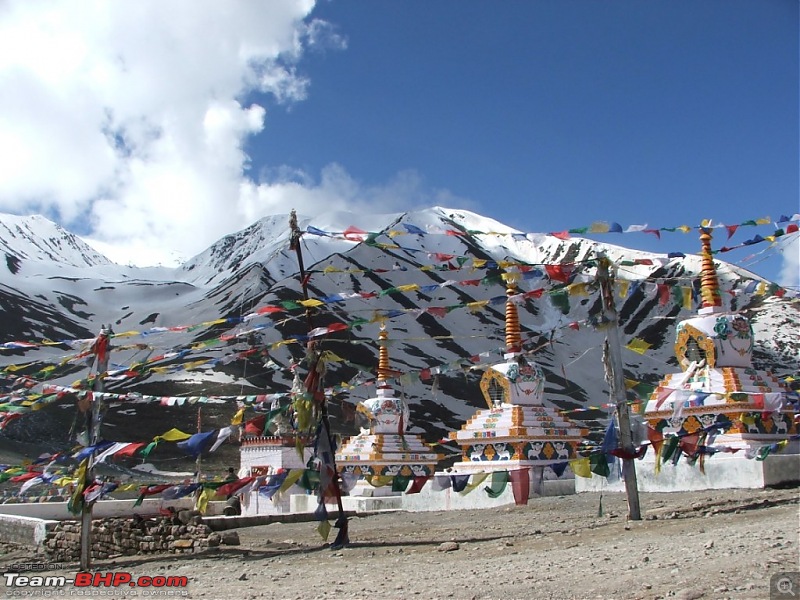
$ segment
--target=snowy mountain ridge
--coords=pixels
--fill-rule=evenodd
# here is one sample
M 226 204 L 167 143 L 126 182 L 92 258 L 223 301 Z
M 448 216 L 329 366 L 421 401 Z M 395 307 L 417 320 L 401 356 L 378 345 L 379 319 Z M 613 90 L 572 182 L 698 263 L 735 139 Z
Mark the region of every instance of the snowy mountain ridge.
M 700 269 L 700 257 L 670 258 L 575 237 L 565 240 L 546 234 L 525 234 L 469 211 L 436 207 L 413 212 L 381 215 L 334 213 L 298 218 L 310 298 L 331 298 L 346 293 L 359 297 L 322 303 L 311 315 L 314 327 L 347 326 L 320 342 L 345 361 L 329 365 L 326 386 L 351 381 L 361 372 L 373 370 L 377 362 L 377 335 L 382 322 L 389 331 L 391 367 L 413 375 L 430 368 L 439 373 L 435 384 L 415 377 L 402 381 L 402 392 L 411 404 L 413 428 L 439 437 L 459 426 L 483 403 L 473 356 L 489 364 L 499 361 L 504 344 L 503 303 L 486 302 L 506 295 L 498 261 L 554 266 L 575 272 L 569 283 L 587 283 L 587 295 L 569 295 L 543 272 L 520 282 L 520 292 L 542 290 L 518 306 L 526 348 L 546 373 L 546 401 L 568 410 L 607 403 L 608 392 L 602 367 L 603 333 L 590 326 L 601 310 L 591 262 L 600 250 L 620 266 L 618 276 L 629 283 L 629 292 L 617 299 L 623 344 L 637 338 L 651 345 L 646 353 L 625 352 L 625 378 L 650 384 L 677 368 L 672 347 L 677 322 L 694 314 L 674 301 L 665 302 L 658 286 L 694 286 Z M 274 393 L 287 391 L 291 384 L 290 365 L 303 359 L 304 344 L 285 342 L 310 330 L 304 311 L 287 309 L 277 313 L 255 313 L 260 306 L 279 306 L 301 300 L 297 256 L 289 247 L 289 215 L 272 215 L 225 237 L 179 267 L 138 268 L 113 264 L 80 240 L 44 218 L 0 215 L 0 246 L 6 257 L 6 268 L 0 267 L 0 305 L 9 317 L 0 322 L 0 342 L 93 339 L 102 324 L 111 324 L 117 336 L 110 369 L 130 370 L 132 363 L 150 365 L 136 376 L 109 382 L 111 391 L 136 391 L 157 395 Z M 727 305 L 750 315 L 757 336 L 756 361 L 784 376 L 798 371 L 800 311 L 797 300 L 767 297 L 745 291 L 757 275 L 716 260 Z M 28 375 L 47 365 L 58 365 L 50 380 L 68 386 L 88 373 L 86 362 L 64 361 L 75 349 L 65 346 L 39 346 L 30 350 L 3 351 L 2 365 L 25 363 Z M 336 426 L 350 429 L 338 407 L 370 396 L 374 389 L 366 384 L 341 395 L 332 406 Z M 141 407 L 116 416 L 120 427 L 127 417 L 151 415 Z M 489 268 L 471 266 L 486 260 Z

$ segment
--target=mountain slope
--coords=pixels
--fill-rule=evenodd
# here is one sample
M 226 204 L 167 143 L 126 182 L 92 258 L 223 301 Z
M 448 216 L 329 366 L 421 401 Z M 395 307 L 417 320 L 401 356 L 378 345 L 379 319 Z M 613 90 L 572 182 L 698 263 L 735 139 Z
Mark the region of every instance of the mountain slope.
M 287 392 L 292 382 L 290 366 L 304 358 L 304 344 L 285 342 L 316 327 L 346 327 L 322 340 L 322 348 L 345 360 L 329 362 L 325 383 L 340 391 L 330 405 L 336 429 L 351 434 L 356 424 L 345 419 L 347 405 L 372 395 L 372 385 L 342 386 L 365 379 L 377 363 L 377 335 L 382 322 L 389 330 L 391 367 L 409 374 L 395 383 L 411 404 L 413 429 L 431 441 L 458 427 L 484 403 L 478 387 L 482 366 L 500 361 L 503 352 L 505 287 L 500 267 L 475 266 L 487 261 L 532 264 L 518 291 L 532 293 L 518 305 L 525 347 L 546 373 L 546 399 L 594 427 L 606 412 L 582 410 L 609 402 L 602 364 L 603 333 L 593 327 L 601 314 L 593 261 L 600 250 L 618 265 L 618 277 L 627 282 L 628 292 L 617 298 L 623 344 L 637 337 L 651 345 L 645 354 L 624 351 L 625 378 L 650 384 L 677 368 L 672 351 L 676 322 L 692 314 L 671 298 L 665 302 L 663 288 L 692 287 L 700 269 L 700 257 L 669 258 L 578 238 L 563 240 L 544 234 L 525 234 L 470 212 L 436 207 L 416 212 L 386 215 L 327 214 L 299 220 L 310 298 L 329 299 L 310 313 L 284 304 L 302 299 L 295 253 L 288 248 L 288 216 L 270 216 L 222 239 L 177 269 L 122 267 L 86 250 L 77 239 L 55 244 L 56 226 L 43 226 L 41 217 L 0 217 L 0 245 L 11 259 L 6 268 L 0 267 L 0 304 L 11 317 L 0 322 L 0 342 L 51 340 L 71 343 L 3 352 L 2 364 L 34 363 L 22 372 L 31 373 L 50 363 L 59 365 L 50 380 L 66 386 L 91 371 L 84 361 L 65 360 L 82 348 L 76 340 L 93 338 L 102 324 L 110 324 L 117 335 L 110 370 L 129 370 L 130 365 L 145 363 L 160 369 L 107 382 L 110 390 L 158 395 L 224 395 Z M 718 271 L 726 300 L 752 316 L 758 336 L 757 365 L 785 375 L 798 371 L 800 311 L 797 300 L 759 296 L 748 291 L 747 283 L 759 277 L 720 261 Z M 114 407 L 106 419 L 106 435 L 120 440 L 147 439 L 172 426 L 194 427 L 194 410 L 165 411 L 161 406 Z M 43 434 L 24 422 L 39 417 L 31 414 L 7 427 L 0 435 L 25 439 Z M 571 272 L 569 283 L 586 283 L 585 295 L 567 295 L 548 271 Z M 236 407 L 231 404 L 209 407 L 204 422 L 224 424 Z M 51 437 L 66 443 L 63 423 L 50 425 Z M 282 308 L 282 312 L 256 312 L 266 306 Z

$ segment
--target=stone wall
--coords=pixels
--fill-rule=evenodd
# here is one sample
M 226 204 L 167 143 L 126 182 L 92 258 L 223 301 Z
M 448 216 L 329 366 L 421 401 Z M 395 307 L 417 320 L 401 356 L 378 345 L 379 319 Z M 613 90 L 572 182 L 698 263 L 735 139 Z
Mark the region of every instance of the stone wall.
M 176 515 L 152 518 L 113 518 L 92 521 L 91 552 L 93 558 L 102 559 L 123 556 L 162 553 L 197 553 L 223 544 L 234 545 L 239 543 L 237 532 L 216 533 L 202 522 L 202 517 L 193 511 L 182 511 Z M 81 523 L 76 521 L 63 521 L 55 524 L 47 533 L 40 550 L 50 561 L 63 562 L 80 560 L 80 541 Z

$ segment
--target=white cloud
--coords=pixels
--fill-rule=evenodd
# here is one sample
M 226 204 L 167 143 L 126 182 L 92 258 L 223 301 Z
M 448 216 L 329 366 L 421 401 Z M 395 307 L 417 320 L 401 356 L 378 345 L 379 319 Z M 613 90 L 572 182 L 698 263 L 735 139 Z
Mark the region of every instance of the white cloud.
M 171 261 L 175 255 L 192 256 L 223 235 L 243 227 L 272 210 L 286 211 L 288 203 L 303 211 L 304 200 L 317 207 L 336 198 L 352 198 L 324 176 L 320 185 L 307 188 L 279 181 L 258 184 L 247 178 L 248 158 L 243 148 L 247 139 L 262 132 L 267 111 L 260 105 L 243 106 L 240 100 L 253 90 L 271 94 L 284 104 L 304 100 L 309 82 L 298 71 L 298 62 L 308 48 L 343 49 L 347 43 L 326 23 L 309 17 L 314 5 L 312 0 L 273 0 L 269 2 L 189 0 L 118 2 L 82 1 L 79 9 L 69 0 L 34 2 L 11 0 L 0 7 L 0 211 L 19 213 L 41 212 L 59 217 L 61 223 L 94 241 L 116 260 L 138 264 Z

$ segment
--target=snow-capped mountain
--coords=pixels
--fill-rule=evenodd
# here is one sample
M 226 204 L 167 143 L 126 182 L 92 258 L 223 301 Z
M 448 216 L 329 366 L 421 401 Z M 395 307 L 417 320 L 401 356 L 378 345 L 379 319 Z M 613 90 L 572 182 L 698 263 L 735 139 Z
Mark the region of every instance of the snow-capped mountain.
M 547 400 L 586 422 L 603 417 L 603 411 L 582 410 L 609 402 L 602 364 L 603 332 L 593 327 L 601 313 L 594 260 L 601 250 L 617 265 L 619 318 L 623 343 L 638 339 L 650 345 L 644 354 L 624 350 L 625 379 L 650 384 L 677 368 L 673 353 L 675 325 L 691 315 L 672 290 L 695 287 L 701 263 L 698 256 L 670 258 L 575 237 L 565 240 L 546 234 L 526 234 L 471 212 L 437 207 L 415 212 L 373 215 L 334 213 L 298 218 L 310 298 L 324 301 L 309 314 L 291 303 L 302 300 L 296 253 L 289 248 L 288 214 L 265 217 L 244 230 L 226 236 L 178 268 L 138 268 L 113 264 L 76 237 L 43 218 L 0 215 L 0 247 L 7 261 L 0 268 L 0 301 L 5 317 L 0 323 L 1 362 L 26 367 L 14 372 L 32 374 L 51 364 L 47 379 L 66 386 L 90 373 L 87 363 L 72 358 L 106 324 L 115 331 L 110 370 L 127 374 L 107 383 L 110 391 L 136 391 L 156 395 L 266 394 L 287 391 L 291 384 L 290 365 L 304 357 L 304 344 L 286 342 L 315 328 L 336 326 L 337 332 L 320 338 L 322 347 L 343 360 L 330 362 L 324 383 L 340 391 L 330 408 L 337 429 L 352 432 L 355 424 L 345 421 L 342 405 L 372 396 L 371 385 L 343 386 L 376 369 L 378 328 L 384 323 L 390 336 L 390 366 L 409 375 L 395 382 L 411 405 L 413 429 L 432 441 L 457 428 L 484 403 L 478 387 L 481 366 L 500 361 L 504 346 L 504 263 L 529 265 L 519 283 L 519 293 L 527 293 L 518 307 L 526 349 L 545 371 Z M 798 372 L 800 301 L 755 293 L 750 283 L 763 281 L 752 273 L 720 261 L 717 270 L 726 304 L 750 315 L 758 340 L 755 356 L 759 366 L 784 375 Z M 114 428 L 135 414 L 137 427 L 157 435 L 166 423 L 163 408 L 150 409 L 114 407 L 107 423 Z M 31 343 L 31 348 L 9 346 L 10 342 Z M 0 434 L 13 436 L 15 422 Z M 27 419 L 42 419 L 43 410 Z

